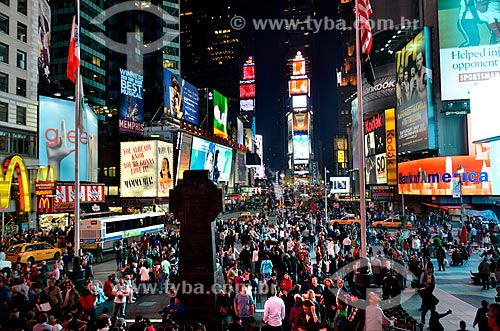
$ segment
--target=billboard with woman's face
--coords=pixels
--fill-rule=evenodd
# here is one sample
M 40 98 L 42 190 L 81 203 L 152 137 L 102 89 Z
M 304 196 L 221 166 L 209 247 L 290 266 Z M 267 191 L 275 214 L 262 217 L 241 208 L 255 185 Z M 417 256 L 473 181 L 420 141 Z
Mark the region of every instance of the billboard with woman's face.
M 193 137 L 192 145 L 190 166 L 190 170 L 209 170 L 209 178 L 213 180 L 214 170 L 215 148 L 215 143 L 197 137 Z

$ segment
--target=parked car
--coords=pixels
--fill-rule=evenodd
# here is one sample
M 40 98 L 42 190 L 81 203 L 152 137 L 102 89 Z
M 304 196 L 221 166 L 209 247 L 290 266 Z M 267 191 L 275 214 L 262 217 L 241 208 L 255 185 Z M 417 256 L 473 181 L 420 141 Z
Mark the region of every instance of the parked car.
M 6 260 L 7 260 L 13 263 L 18 262 L 25 263 L 29 261 L 32 264 L 36 262 L 46 260 L 57 259 L 62 253 L 61 249 L 53 247 L 53 246 L 45 242 L 36 242 L 34 243 L 29 243 L 17 244 L 10 247 L 9 248 L 6 253 Z
M 255 218 L 256 217 L 249 212 L 242 212 L 238 218 L 238 220 L 249 221 L 253 221 Z

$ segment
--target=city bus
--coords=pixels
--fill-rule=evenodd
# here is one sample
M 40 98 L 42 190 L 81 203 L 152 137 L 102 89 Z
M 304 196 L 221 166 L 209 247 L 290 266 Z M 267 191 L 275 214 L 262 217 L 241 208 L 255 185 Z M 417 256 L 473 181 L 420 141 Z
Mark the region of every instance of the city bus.
M 125 239 L 129 244 L 134 240 L 139 241 L 142 235 L 148 233 L 156 233 L 164 230 L 165 226 L 166 216 L 164 212 L 151 212 L 136 214 L 122 215 L 80 220 L 80 245 L 82 249 L 95 250 L 98 243 L 102 243 L 102 247 L 103 251 L 112 250 L 116 241 L 120 239 Z

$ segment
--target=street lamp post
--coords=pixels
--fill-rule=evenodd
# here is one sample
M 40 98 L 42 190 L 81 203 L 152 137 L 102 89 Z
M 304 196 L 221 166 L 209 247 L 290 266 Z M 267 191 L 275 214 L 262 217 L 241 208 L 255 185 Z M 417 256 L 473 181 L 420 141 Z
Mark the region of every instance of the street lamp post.
M 328 214 L 328 184 L 327 175 L 329 172 L 325 166 L 324 170 L 325 176 L 324 174 L 325 181 L 324 179 L 325 187 L 325 226 L 328 226 L 329 219 Z

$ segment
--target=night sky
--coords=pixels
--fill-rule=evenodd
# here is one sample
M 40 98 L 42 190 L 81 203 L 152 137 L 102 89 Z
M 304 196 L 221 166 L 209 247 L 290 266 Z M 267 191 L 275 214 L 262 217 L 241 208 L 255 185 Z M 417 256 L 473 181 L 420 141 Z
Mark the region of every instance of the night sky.
M 285 153 L 286 143 L 284 139 L 286 132 L 286 120 L 284 116 L 284 105 L 288 103 L 287 82 L 283 73 L 287 71 L 286 60 L 289 55 L 289 51 L 283 44 L 287 37 L 286 33 L 282 31 L 247 31 L 253 35 L 255 46 L 256 80 L 257 133 L 264 135 L 264 163 L 273 170 L 282 170 L 286 167 Z M 311 73 L 311 95 L 316 119 L 315 136 L 319 138 L 316 144 L 316 158 L 319 162 L 320 170 L 324 165 L 331 169 L 333 162 L 332 140 L 334 135 L 338 133 L 337 114 L 336 69 L 341 63 L 341 48 L 339 35 L 337 31 L 323 31 L 312 35 L 314 39 L 311 45 L 310 69 Z M 274 0 L 272 8 L 267 1 L 252 1 L 252 8 L 245 8 L 247 17 L 266 18 L 282 17 L 282 8 L 284 1 Z M 322 18 L 326 16 L 333 19 L 337 18 L 337 1 L 326 0 L 314 1 L 317 18 Z

